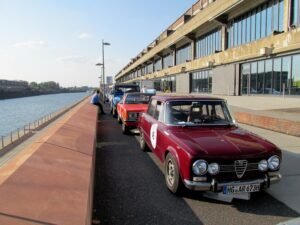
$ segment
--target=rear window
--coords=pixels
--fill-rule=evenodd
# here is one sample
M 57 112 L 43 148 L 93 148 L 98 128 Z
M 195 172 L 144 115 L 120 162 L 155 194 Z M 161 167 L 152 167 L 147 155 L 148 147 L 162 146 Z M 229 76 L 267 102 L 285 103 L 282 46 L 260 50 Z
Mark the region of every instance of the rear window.
M 135 95 L 129 94 L 131 95 L 127 95 L 125 102 L 125 104 L 148 104 L 150 100 L 151 96 L 152 95 L 142 94 Z
M 114 91 L 119 92 L 127 93 L 132 92 L 140 92 L 140 87 L 138 85 L 134 86 L 135 85 L 131 86 L 133 85 L 128 86 L 130 85 L 125 86 L 127 85 L 118 85 L 114 87 Z

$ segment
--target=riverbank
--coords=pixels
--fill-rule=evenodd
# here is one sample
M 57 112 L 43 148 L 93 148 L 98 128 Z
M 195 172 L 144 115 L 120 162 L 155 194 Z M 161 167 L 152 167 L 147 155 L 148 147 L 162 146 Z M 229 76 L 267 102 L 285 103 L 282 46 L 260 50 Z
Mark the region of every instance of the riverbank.
M 61 91 L 57 92 L 53 91 L 42 91 L 44 92 L 38 91 L 28 91 L 12 92 L 8 92 L 0 91 L 0 100 L 8 99 L 19 98 L 26 97 L 30 97 L 44 95 L 56 94 L 69 93 L 84 93 L 84 91 Z

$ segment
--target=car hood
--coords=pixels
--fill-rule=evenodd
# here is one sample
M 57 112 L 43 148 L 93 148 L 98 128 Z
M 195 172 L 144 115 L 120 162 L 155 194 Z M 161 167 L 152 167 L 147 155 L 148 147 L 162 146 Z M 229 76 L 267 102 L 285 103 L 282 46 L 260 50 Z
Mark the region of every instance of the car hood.
M 269 142 L 243 129 L 235 127 L 225 128 L 192 128 L 188 127 L 186 128 L 180 128 L 170 131 L 170 133 L 178 143 L 182 147 L 192 155 L 197 156 L 217 158 L 221 157 L 233 159 L 241 156 L 256 157 L 262 157 L 276 152 L 274 151 L 279 151 L 276 146 Z
M 123 107 L 127 110 L 125 111 L 138 112 L 143 112 L 147 111 L 148 105 L 149 104 L 124 104 Z

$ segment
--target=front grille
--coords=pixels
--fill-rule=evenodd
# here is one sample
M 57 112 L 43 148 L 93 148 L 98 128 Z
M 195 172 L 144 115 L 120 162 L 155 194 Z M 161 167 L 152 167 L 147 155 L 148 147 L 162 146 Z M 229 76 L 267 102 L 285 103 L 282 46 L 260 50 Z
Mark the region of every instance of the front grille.
M 236 160 L 234 163 L 235 171 L 238 178 L 244 177 L 243 176 L 247 168 L 247 164 L 248 164 L 247 160 Z
M 233 179 L 240 178 L 238 179 L 245 178 L 254 178 L 261 175 L 262 173 L 258 168 L 258 164 L 257 162 L 253 162 L 249 163 L 248 162 L 247 160 L 236 160 L 232 163 L 234 164 L 220 165 L 220 172 L 218 175 L 219 178 L 224 179 Z
M 137 114 L 133 117 L 130 117 L 127 121 L 135 122 L 138 121 L 139 115 L 139 113 L 135 113 Z

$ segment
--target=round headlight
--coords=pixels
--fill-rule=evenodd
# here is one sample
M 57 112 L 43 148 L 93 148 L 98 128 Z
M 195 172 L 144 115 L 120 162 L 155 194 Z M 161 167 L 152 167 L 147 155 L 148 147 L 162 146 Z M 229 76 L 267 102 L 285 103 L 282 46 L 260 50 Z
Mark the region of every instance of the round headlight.
M 214 175 L 218 174 L 220 169 L 219 165 L 216 163 L 212 163 L 208 165 L 208 170 L 209 174 Z
M 206 174 L 207 170 L 207 162 L 204 160 L 198 160 L 194 162 L 192 168 L 194 174 L 198 175 L 202 175 Z
M 258 165 L 258 168 L 259 170 L 264 172 L 265 171 L 268 169 L 268 164 L 267 160 L 261 160 Z
M 280 160 L 278 156 L 275 155 L 271 157 L 268 159 L 268 166 L 270 170 L 277 170 L 279 168 L 280 164 Z

